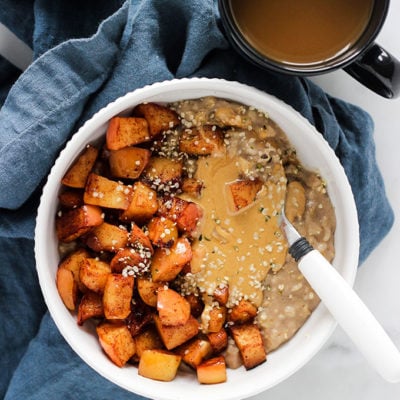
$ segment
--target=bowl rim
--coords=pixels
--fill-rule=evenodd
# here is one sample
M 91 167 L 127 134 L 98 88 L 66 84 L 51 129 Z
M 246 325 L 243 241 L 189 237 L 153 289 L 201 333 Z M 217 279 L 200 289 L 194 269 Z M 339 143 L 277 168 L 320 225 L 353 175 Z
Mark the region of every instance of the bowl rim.
M 85 144 L 94 140 L 90 138 L 96 130 L 101 130 L 110 118 L 123 112 L 141 102 L 158 98 L 168 101 L 172 93 L 179 92 L 182 99 L 201 97 L 208 95 L 225 98 L 244 103 L 267 103 L 270 109 L 265 111 L 269 112 L 273 109 L 276 115 L 271 117 L 285 130 L 276 118 L 278 114 L 291 118 L 313 137 L 324 156 L 328 158 L 339 178 L 341 199 L 346 206 L 343 218 L 346 224 L 346 228 L 352 231 L 352 240 L 343 244 L 348 252 L 345 257 L 342 275 L 349 284 L 353 285 L 357 270 L 359 246 L 359 236 L 357 212 L 351 188 L 343 168 L 332 149 L 323 137 L 308 120 L 290 106 L 274 96 L 246 84 L 217 78 L 183 78 L 154 83 L 127 93 L 107 105 L 96 113 L 78 129 L 60 152 L 47 178 L 41 197 L 36 220 L 34 249 L 38 276 L 41 289 L 51 316 L 61 334 L 76 353 L 93 369 L 105 378 L 127 390 L 143 396 L 165 400 L 176 399 L 187 398 L 186 386 L 191 390 L 190 396 L 193 400 L 205 398 L 223 400 L 243 399 L 269 389 L 290 376 L 308 362 L 322 347 L 334 331 L 337 323 L 321 303 L 296 335 L 301 331 L 304 348 L 302 358 L 279 372 L 273 381 L 263 376 L 261 369 L 256 368 L 245 373 L 247 378 L 239 385 L 233 382 L 229 375 L 237 372 L 228 371 L 228 383 L 216 385 L 198 385 L 193 391 L 193 382 L 186 383 L 185 374 L 175 381 L 180 387 L 178 394 L 174 382 L 169 383 L 148 380 L 134 373 L 131 377 L 133 384 L 128 384 L 125 371 L 113 366 L 111 362 L 106 367 L 103 365 L 105 356 L 99 346 L 99 353 L 93 357 L 79 347 L 80 333 L 86 334 L 90 328 L 80 327 L 79 335 L 71 334 L 68 329 L 73 324 L 77 327 L 76 318 L 66 309 L 58 295 L 53 274 L 57 266 L 51 265 L 49 258 L 57 257 L 55 248 L 48 245 L 52 237 L 56 242 L 54 224 L 55 207 L 54 196 L 60 186 L 59 179 Z M 307 330 L 317 319 L 324 328 L 317 327 L 318 339 L 313 338 L 313 332 Z M 294 343 L 293 338 L 284 345 L 285 351 L 290 351 Z M 272 353 L 268 358 L 274 366 L 276 358 Z M 262 383 L 255 386 L 254 381 Z M 198 95 L 193 95 L 194 90 Z

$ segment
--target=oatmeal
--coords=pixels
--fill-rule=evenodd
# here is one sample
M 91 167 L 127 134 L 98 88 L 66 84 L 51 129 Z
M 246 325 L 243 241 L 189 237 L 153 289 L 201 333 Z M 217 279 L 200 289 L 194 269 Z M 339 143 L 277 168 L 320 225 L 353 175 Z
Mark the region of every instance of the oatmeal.
M 323 180 L 317 173 L 304 169 L 284 133 L 267 115 L 252 108 L 230 103 L 220 99 L 208 98 L 202 100 L 184 101 L 174 106 L 189 128 L 201 124 L 230 127 L 225 133 L 226 154 L 200 160 L 195 176 L 205 182 L 204 199 L 197 200 L 204 208 L 211 211 L 202 226 L 203 239 L 193 245 L 195 256 L 191 270 L 197 275 L 196 280 L 197 285 L 209 300 L 218 285 L 229 285 L 231 295 L 227 307 L 236 304 L 242 298 L 248 299 L 258 307 L 257 323 L 262 331 L 267 352 L 272 351 L 291 338 L 303 324 L 319 303 L 319 299 L 297 268 L 297 264 L 287 252 L 287 244 L 279 227 L 279 214 L 284 201 L 286 201 L 286 212 L 300 233 L 331 262 L 334 256 L 334 245 L 335 215 Z M 225 188 L 225 183 L 244 178 L 263 181 L 265 192 L 260 191 L 249 209 L 236 213 L 230 213 Z M 296 184 L 301 187 L 304 204 L 298 204 L 299 196 L 291 193 Z M 231 352 L 235 345 L 233 340 L 230 344 Z M 298 215 L 292 210 L 297 209 Z

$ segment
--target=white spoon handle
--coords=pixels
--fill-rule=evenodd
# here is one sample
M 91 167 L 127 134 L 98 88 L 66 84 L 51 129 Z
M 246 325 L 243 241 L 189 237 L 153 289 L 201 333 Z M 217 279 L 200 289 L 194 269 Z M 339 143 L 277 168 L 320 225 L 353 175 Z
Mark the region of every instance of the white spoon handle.
M 307 280 L 330 312 L 368 361 L 384 379 L 390 382 L 400 382 L 400 353 L 377 320 L 347 282 L 342 277 L 318 251 L 312 250 L 299 260 L 299 268 Z

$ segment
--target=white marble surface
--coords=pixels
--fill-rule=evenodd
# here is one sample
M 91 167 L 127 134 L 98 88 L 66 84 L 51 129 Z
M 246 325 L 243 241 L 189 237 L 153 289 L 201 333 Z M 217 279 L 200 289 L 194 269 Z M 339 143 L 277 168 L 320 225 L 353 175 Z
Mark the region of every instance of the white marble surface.
M 342 71 L 326 74 L 312 79 L 331 94 L 360 106 L 371 114 L 375 123 L 375 139 L 378 163 L 385 181 L 386 191 L 395 213 L 396 221 L 391 231 L 360 268 L 355 283 L 355 290 L 382 324 L 399 349 L 400 347 L 400 264 L 397 252 L 400 244 L 400 100 L 387 100 L 372 93 Z M 369 366 L 339 326 L 324 348 L 303 368 L 287 380 L 275 387 L 252 398 L 252 400 L 265 400 L 269 399 L 286 400 L 374 400 L 378 399 L 393 400 L 400 400 L 400 383 L 396 384 L 387 383 Z M 387 20 L 377 40 L 388 51 L 400 59 L 400 0 L 392 0 Z
M 362 86 L 341 70 L 312 79 L 331 94 L 360 106 L 371 114 L 375 122 L 375 135 L 377 158 L 386 186 L 387 194 L 395 211 L 396 221 L 391 231 L 360 269 L 356 279 L 355 290 L 379 320 L 400 349 L 400 264 L 397 252 L 400 242 L 400 159 L 399 155 L 400 141 L 400 97 L 396 100 L 386 100 L 374 94 Z M 254 400 L 278 399 L 283 400 L 339 400 L 374 400 L 378 399 L 393 400 L 400 400 L 400 384 L 387 383 L 367 364 L 354 345 L 338 327 L 324 348 L 303 368 L 287 380 L 275 387 L 252 398 Z M 400 18 L 400 0 L 392 0 L 387 21 L 377 41 L 400 60 L 400 37 L 398 25 Z M 18 65 L 25 66 L 30 56 L 29 50 L 22 48 L 23 52 L 19 60 L 18 54 L 13 50 L 10 57 Z M 8 33 L 0 28 L 0 54 L 10 50 Z

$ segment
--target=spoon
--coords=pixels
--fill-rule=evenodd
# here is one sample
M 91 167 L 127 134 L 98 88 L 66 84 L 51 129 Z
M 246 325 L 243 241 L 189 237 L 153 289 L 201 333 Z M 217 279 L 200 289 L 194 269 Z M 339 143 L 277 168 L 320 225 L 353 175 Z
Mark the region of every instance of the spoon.
M 400 353 L 392 341 L 377 320 L 351 287 L 330 263 L 324 258 L 320 252 L 314 249 L 305 238 L 301 236 L 287 218 L 282 208 L 281 227 L 285 234 L 289 245 L 289 253 L 298 263 L 298 268 L 338 323 L 352 340 L 373 368 L 386 380 L 390 382 L 400 382 Z

